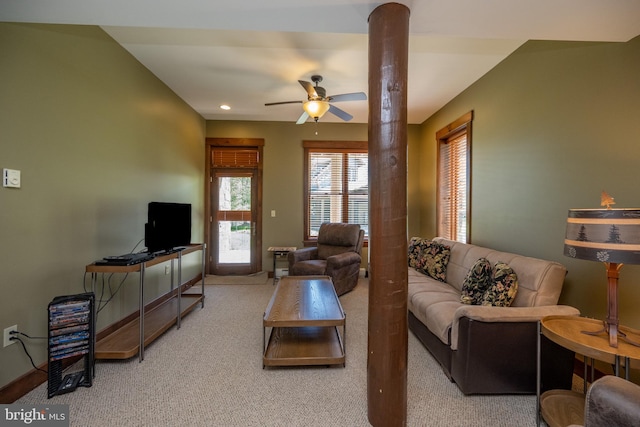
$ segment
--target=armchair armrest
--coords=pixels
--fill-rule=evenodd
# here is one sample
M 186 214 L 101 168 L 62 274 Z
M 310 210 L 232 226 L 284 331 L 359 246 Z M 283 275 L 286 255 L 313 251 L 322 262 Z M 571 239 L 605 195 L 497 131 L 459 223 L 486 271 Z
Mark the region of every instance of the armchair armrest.
M 330 256 L 327 259 L 327 271 L 336 270 L 348 265 L 356 264 L 359 266 L 361 262 L 361 256 L 355 252 L 346 252 Z
M 640 386 L 618 377 L 612 376 L 606 376 L 594 382 L 588 392 L 586 397 L 585 412 L 585 427 L 593 427 L 618 426 L 622 427 L 638 425 L 638 421 L 640 418 Z
M 579 310 L 573 307 L 564 305 L 541 306 L 531 307 L 501 307 L 474 305 L 462 305 L 455 312 L 451 330 L 451 349 L 456 351 L 458 342 L 459 322 L 462 317 L 466 317 L 473 320 L 483 322 L 536 322 L 544 317 L 552 315 L 578 316 L 580 314 Z
M 288 253 L 287 258 L 290 267 L 297 262 L 309 260 L 313 259 L 317 259 L 317 251 L 318 253 L 317 247 L 304 247 L 306 248 L 299 249 Z

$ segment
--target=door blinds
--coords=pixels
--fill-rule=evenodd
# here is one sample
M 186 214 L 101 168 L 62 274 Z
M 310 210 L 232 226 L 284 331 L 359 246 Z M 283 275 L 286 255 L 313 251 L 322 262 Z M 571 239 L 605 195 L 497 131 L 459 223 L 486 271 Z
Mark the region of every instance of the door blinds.
M 259 153 L 257 149 L 247 148 L 213 148 L 211 161 L 214 168 L 256 168 L 259 163 Z

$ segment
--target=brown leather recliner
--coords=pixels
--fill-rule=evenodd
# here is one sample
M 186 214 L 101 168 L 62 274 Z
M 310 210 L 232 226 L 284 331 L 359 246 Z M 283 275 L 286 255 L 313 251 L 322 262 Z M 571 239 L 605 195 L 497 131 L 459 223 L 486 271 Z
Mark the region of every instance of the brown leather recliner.
M 640 425 L 640 386 L 618 377 L 612 376 L 605 376 L 595 381 L 591 386 L 586 397 L 584 418 L 584 427 L 636 427 Z M 578 427 L 576 424 L 569 427 Z
M 361 261 L 361 253 L 364 237 L 364 232 L 358 224 L 336 223 L 322 223 L 318 232 L 317 247 L 307 247 L 288 253 L 289 276 L 327 275 L 332 279 L 337 295 L 341 295 L 350 291 L 357 285 Z

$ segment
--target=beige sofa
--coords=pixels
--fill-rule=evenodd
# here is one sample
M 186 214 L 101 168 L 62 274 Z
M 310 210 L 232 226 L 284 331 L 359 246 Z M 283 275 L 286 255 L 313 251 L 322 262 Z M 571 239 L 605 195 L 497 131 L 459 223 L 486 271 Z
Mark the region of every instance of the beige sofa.
M 410 267 L 408 277 L 408 293 L 409 327 L 441 365 L 445 373 L 466 394 L 527 394 L 536 392 L 536 365 L 538 320 L 547 315 L 579 315 L 579 311 L 573 307 L 557 305 L 566 273 L 565 267 L 559 263 L 498 251 L 483 247 L 436 238 L 432 240 L 450 248 L 450 256 L 446 269 L 446 284 Z M 480 258 L 487 258 L 492 265 L 499 261 L 509 264 L 518 277 L 518 290 L 510 307 L 502 307 L 462 304 L 461 299 L 462 285 L 471 267 Z M 575 355 L 543 337 L 542 342 L 542 389 L 570 388 Z

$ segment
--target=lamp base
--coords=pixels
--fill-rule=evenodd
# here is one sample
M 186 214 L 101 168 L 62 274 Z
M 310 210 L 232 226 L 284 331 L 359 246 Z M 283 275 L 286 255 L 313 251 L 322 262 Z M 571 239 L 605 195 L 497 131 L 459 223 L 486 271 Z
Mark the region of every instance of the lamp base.
M 640 347 L 640 343 L 634 341 L 627 337 L 627 335 L 623 332 L 618 330 L 618 325 L 608 323 L 607 321 L 603 321 L 603 328 L 597 331 L 581 331 L 581 333 L 588 335 L 594 336 L 603 335 L 605 334 L 609 336 L 609 343 L 611 347 L 618 348 L 618 338 L 634 346 Z

